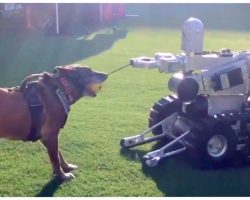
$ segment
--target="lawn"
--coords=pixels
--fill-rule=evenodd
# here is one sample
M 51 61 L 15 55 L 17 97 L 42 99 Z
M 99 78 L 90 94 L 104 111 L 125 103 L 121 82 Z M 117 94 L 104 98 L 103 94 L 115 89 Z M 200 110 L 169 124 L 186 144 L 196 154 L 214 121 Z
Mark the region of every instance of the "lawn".
M 72 108 L 67 124 L 60 134 L 60 146 L 67 160 L 78 165 L 79 169 L 75 171 L 76 179 L 68 183 L 60 185 L 56 181 L 51 181 L 51 169 L 47 153 L 39 142 L 35 143 L 28 143 L 0 140 L 0 196 L 7 196 L 201 196 L 239 196 L 250 195 L 249 185 L 250 175 L 250 167 L 233 167 L 223 170 L 210 170 L 204 171 L 196 169 L 188 162 L 181 158 L 171 158 L 158 167 L 150 169 L 142 165 L 141 158 L 147 151 L 151 150 L 154 144 L 150 144 L 125 152 L 120 150 L 119 142 L 121 138 L 135 134 L 147 128 L 149 110 L 153 103 L 161 97 L 168 95 L 167 83 L 169 75 L 160 73 L 156 70 L 134 69 L 130 67 L 113 75 L 106 82 L 102 92 L 95 98 L 80 99 Z M 180 30 L 170 30 L 162 28 L 142 28 L 131 28 L 126 32 L 108 33 L 100 33 L 88 38 L 75 36 L 45 36 L 36 34 L 22 35 L 13 42 L 15 34 L 0 38 L 0 55 L 5 59 L 2 65 L 1 82 L 2 86 L 10 86 L 17 85 L 27 74 L 47 70 L 51 71 L 55 65 L 75 62 L 89 65 L 94 69 L 108 72 L 118 67 L 128 63 L 130 58 L 145 55 L 152 55 L 158 51 L 179 53 L 180 43 Z M 217 50 L 223 47 L 231 48 L 235 50 L 249 49 L 250 36 L 249 32 L 217 31 L 206 31 L 205 48 Z

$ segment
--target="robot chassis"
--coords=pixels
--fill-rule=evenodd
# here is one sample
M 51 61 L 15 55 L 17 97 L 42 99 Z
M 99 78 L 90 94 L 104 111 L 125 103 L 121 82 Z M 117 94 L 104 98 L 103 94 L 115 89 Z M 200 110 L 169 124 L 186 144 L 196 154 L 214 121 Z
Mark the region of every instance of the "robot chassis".
M 120 143 L 122 148 L 129 148 L 156 141 L 163 140 L 167 142 L 166 145 L 157 150 L 147 153 L 144 157 L 146 163 L 150 168 L 158 165 L 161 159 L 186 151 L 197 161 L 203 165 L 221 166 L 230 161 L 235 157 L 237 152 L 245 152 L 244 156 L 248 157 L 249 153 L 250 129 L 250 100 L 249 96 L 250 90 L 250 51 L 233 52 L 229 49 L 223 49 L 217 52 L 213 51 L 204 51 L 203 46 L 204 26 L 201 20 L 194 18 L 189 18 L 184 23 L 182 27 L 182 42 L 181 47 L 184 52 L 178 55 L 170 53 L 156 53 L 154 58 L 146 57 L 132 58 L 130 64 L 136 68 L 158 68 L 160 72 L 164 72 L 168 73 L 177 72 L 170 79 L 168 83 L 168 88 L 173 94 L 166 97 L 162 97 L 159 101 L 155 103 L 151 109 L 149 117 L 149 128 L 140 134 L 130 137 L 123 138 Z M 146 134 L 152 132 L 154 136 L 146 138 Z

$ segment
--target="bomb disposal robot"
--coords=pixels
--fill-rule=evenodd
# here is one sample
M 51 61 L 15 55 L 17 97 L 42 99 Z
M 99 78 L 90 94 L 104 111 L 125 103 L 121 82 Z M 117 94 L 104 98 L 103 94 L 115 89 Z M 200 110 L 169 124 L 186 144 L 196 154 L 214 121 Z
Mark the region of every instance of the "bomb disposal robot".
M 182 29 L 182 43 L 181 47 L 184 52 L 179 55 L 175 55 L 171 53 L 156 53 L 154 58 L 144 57 L 135 58 L 131 59 L 131 65 L 136 68 L 158 68 L 160 72 L 164 72 L 168 73 L 177 72 L 170 79 L 168 83 L 168 88 L 173 94 L 166 97 L 162 97 L 159 101 L 155 103 L 151 109 L 149 119 L 149 128 L 138 135 L 122 139 L 121 144 L 122 148 L 128 148 L 163 139 L 167 141 L 166 145 L 159 149 L 148 153 L 144 156 L 147 165 L 151 167 L 156 166 L 162 158 L 166 157 L 186 151 L 190 153 L 199 163 L 208 164 L 214 166 L 224 164 L 231 161 L 237 152 L 248 152 L 250 137 L 250 98 L 248 99 L 250 91 L 250 51 L 233 52 L 229 49 L 223 49 L 218 52 L 212 51 L 203 51 L 203 45 L 204 27 L 201 20 L 194 18 L 190 18 L 184 22 Z M 151 130 L 154 135 L 153 137 L 145 137 Z

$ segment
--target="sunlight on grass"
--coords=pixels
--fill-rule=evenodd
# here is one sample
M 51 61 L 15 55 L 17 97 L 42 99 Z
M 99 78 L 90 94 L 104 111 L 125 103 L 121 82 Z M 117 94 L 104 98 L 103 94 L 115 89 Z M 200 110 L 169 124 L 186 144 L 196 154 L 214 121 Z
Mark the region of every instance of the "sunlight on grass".
M 66 157 L 70 162 L 77 164 L 80 168 L 75 173 L 77 178 L 70 183 L 64 184 L 55 192 L 54 196 L 165 196 L 234 195 L 250 195 L 248 184 L 250 177 L 250 168 L 209 171 L 203 171 L 192 168 L 191 164 L 179 159 L 169 159 L 160 166 L 154 169 L 145 169 L 141 163 L 141 157 L 150 150 L 153 144 L 149 144 L 127 153 L 120 151 L 119 142 L 121 138 L 135 134 L 147 128 L 149 110 L 155 101 L 168 94 L 167 82 L 170 75 L 162 74 L 155 70 L 134 69 L 130 67 L 111 76 L 105 84 L 102 92 L 95 98 L 82 99 L 73 106 L 67 124 L 60 134 L 60 146 Z M 47 37 L 37 42 L 42 36 L 35 36 L 25 39 L 18 51 L 12 58 L 12 67 L 4 69 L 6 84 L 22 79 L 27 74 L 47 70 L 51 71 L 53 67 L 51 60 L 53 56 L 57 55 L 58 60 L 66 62 L 74 62 L 86 64 L 97 70 L 108 72 L 129 62 L 130 58 L 144 55 L 153 56 L 155 52 L 167 52 L 180 53 L 180 30 L 154 29 L 145 27 L 140 29 L 134 28 L 129 30 L 126 38 L 120 38 L 107 44 L 101 51 L 94 51 L 89 54 L 81 54 L 85 47 L 78 43 L 72 44 L 72 40 L 65 38 Z M 1 173 L 0 186 L 0 196 L 34 196 L 41 191 L 44 186 L 50 179 L 51 170 L 48 157 L 42 146 L 38 143 L 6 142 L 0 142 L 0 169 Z M 250 34 L 246 32 L 218 31 L 207 31 L 205 38 L 205 48 L 216 50 L 223 48 L 231 48 L 235 50 L 244 50 L 249 48 Z M 100 43 L 87 44 L 86 51 L 98 48 Z M 36 63 L 40 60 L 44 65 L 36 68 Z M 92 41 L 97 38 L 93 35 Z M 69 49 L 65 49 L 68 43 Z M 73 54 L 79 54 L 75 58 Z M 40 46 L 40 51 L 36 50 Z M 29 64 L 25 59 L 29 59 Z

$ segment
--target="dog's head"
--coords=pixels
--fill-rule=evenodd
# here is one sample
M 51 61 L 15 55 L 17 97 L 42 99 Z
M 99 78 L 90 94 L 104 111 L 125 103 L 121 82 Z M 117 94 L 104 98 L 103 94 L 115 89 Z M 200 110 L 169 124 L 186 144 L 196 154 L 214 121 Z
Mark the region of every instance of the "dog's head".
M 56 76 L 60 77 L 64 77 L 72 82 L 73 84 L 81 94 L 83 96 L 88 96 L 95 97 L 97 92 L 98 93 L 101 89 L 102 87 L 102 83 L 107 79 L 107 75 L 104 73 L 96 71 L 90 70 L 92 69 L 86 66 L 82 66 L 77 64 L 73 65 L 59 66 L 55 67 L 55 68 L 53 72 Z

